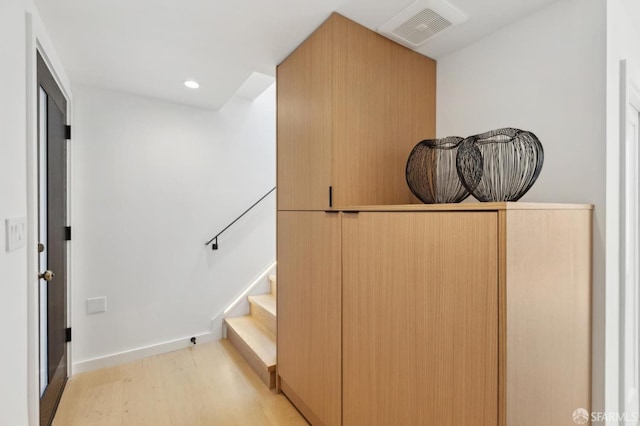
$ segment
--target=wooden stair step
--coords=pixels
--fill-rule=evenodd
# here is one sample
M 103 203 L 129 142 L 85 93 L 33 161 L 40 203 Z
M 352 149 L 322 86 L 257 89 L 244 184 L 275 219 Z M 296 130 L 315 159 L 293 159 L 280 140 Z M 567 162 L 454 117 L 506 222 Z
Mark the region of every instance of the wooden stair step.
M 262 380 L 269 388 L 275 388 L 276 352 L 276 338 L 274 334 L 258 320 L 251 316 L 241 316 L 243 317 L 230 318 L 224 319 L 227 326 L 227 337 Z
M 250 315 L 259 321 L 275 335 L 277 335 L 276 324 L 276 297 L 272 294 L 249 296 L 248 298 L 250 305 Z
M 269 293 L 269 294 L 258 295 L 248 296 L 249 301 L 261 306 L 263 308 L 268 311 L 271 315 L 276 316 L 277 314 L 276 309 L 276 298 L 273 294 Z

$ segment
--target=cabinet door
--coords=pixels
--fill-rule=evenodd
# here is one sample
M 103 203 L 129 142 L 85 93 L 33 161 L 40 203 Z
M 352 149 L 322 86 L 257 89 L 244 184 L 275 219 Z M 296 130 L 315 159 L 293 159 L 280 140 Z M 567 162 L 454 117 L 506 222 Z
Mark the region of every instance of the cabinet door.
M 343 206 L 408 204 L 416 201 L 406 184 L 405 171 L 408 157 L 413 147 L 421 140 L 435 137 L 436 79 L 436 62 L 396 43 L 342 16 L 334 15 L 334 40 L 341 41 L 335 43 L 333 117 L 333 174 L 334 206 Z
M 332 87 L 332 51 L 331 22 L 326 22 L 284 61 L 277 68 L 277 166 L 278 210 L 326 210 L 329 206 L 329 187 L 331 183 Z
M 344 214 L 343 227 L 343 425 L 358 425 L 497 425 L 498 362 L 497 212 L 441 212 L 364 213 Z
M 409 153 L 420 140 L 435 137 L 436 62 L 396 43 L 344 17 L 335 13 L 277 67 L 277 82 L 278 210 L 323 210 L 329 207 L 329 186 L 333 186 L 333 206 L 392 204 L 407 204 L 416 201 L 406 184 L 405 169 Z
M 278 283 L 278 297 L 277 370 L 282 390 L 313 425 L 339 425 L 341 420 L 341 226 L 340 215 L 321 212 L 298 212 L 280 211 L 278 215 L 277 265 Z

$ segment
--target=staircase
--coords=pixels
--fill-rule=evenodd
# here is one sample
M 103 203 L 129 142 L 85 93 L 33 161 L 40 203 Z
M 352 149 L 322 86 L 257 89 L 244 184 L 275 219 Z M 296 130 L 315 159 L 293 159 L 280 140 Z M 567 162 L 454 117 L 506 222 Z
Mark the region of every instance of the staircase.
M 227 330 L 227 338 L 236 348 L 262 380 L 270 389 L 275 387 L 276 363 L 276 292 L 277 288 L 276 277 L 272 275 L 269 277 L 271 292 L 267 294 L 248 296 L 250 307 L 249 315 L 224 319 Z

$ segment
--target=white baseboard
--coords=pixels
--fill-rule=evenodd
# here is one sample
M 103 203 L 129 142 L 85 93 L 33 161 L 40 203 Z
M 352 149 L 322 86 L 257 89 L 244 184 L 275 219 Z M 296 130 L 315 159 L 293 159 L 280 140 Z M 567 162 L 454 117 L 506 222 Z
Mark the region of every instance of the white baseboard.
M 197 337 L 197 344 L 220 340 L 227 336 L 223 318 L 248 314 L 250 308 L 245 296 L 267 293 L 271 290 L 267 275 L 275 273 L 275 263 L 273 263 L 257 276 L 255 281 L 238 293 L 231 304 L 211 319 L 211 327 L 212 331 L 130 350 L 82 361 L 72 364 L 72 375 L 114 366 L 151 356 L 182 349 L 191 346 L 190 337 Z
M 156 344 L 95 358 L 78 362 L 73 364 L 72 369 L 73 375 L 81 373 L 119 365 L 144 358 L 186 348 L 193 345 L 190 341 L 191 337 L 196 337 L 198 345 L 220 339 L 219 333 L 207 332 Z

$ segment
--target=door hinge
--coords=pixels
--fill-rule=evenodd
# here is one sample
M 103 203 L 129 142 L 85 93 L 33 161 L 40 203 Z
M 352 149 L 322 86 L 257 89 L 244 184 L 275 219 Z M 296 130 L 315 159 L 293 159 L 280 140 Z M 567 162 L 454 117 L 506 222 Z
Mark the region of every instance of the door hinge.
M 66 140 L 70 140 L 71 138 L 71 126 L 69 125 L 65 125 L 65 138 Z
M 66 340 L 64 341 L 68 342 L 71 342 L 72 340 L 72 330 L 69 326 L 69 328 L 66 328 L 65 332 Z
M 70 226 L 66 226 L 65 229 L 65 239 L 66 241 L 70 241 L 71 239 L 71 228 Z
M 333 207 L 333 191 L 332 186 L 329 186 L 329 207 Z

